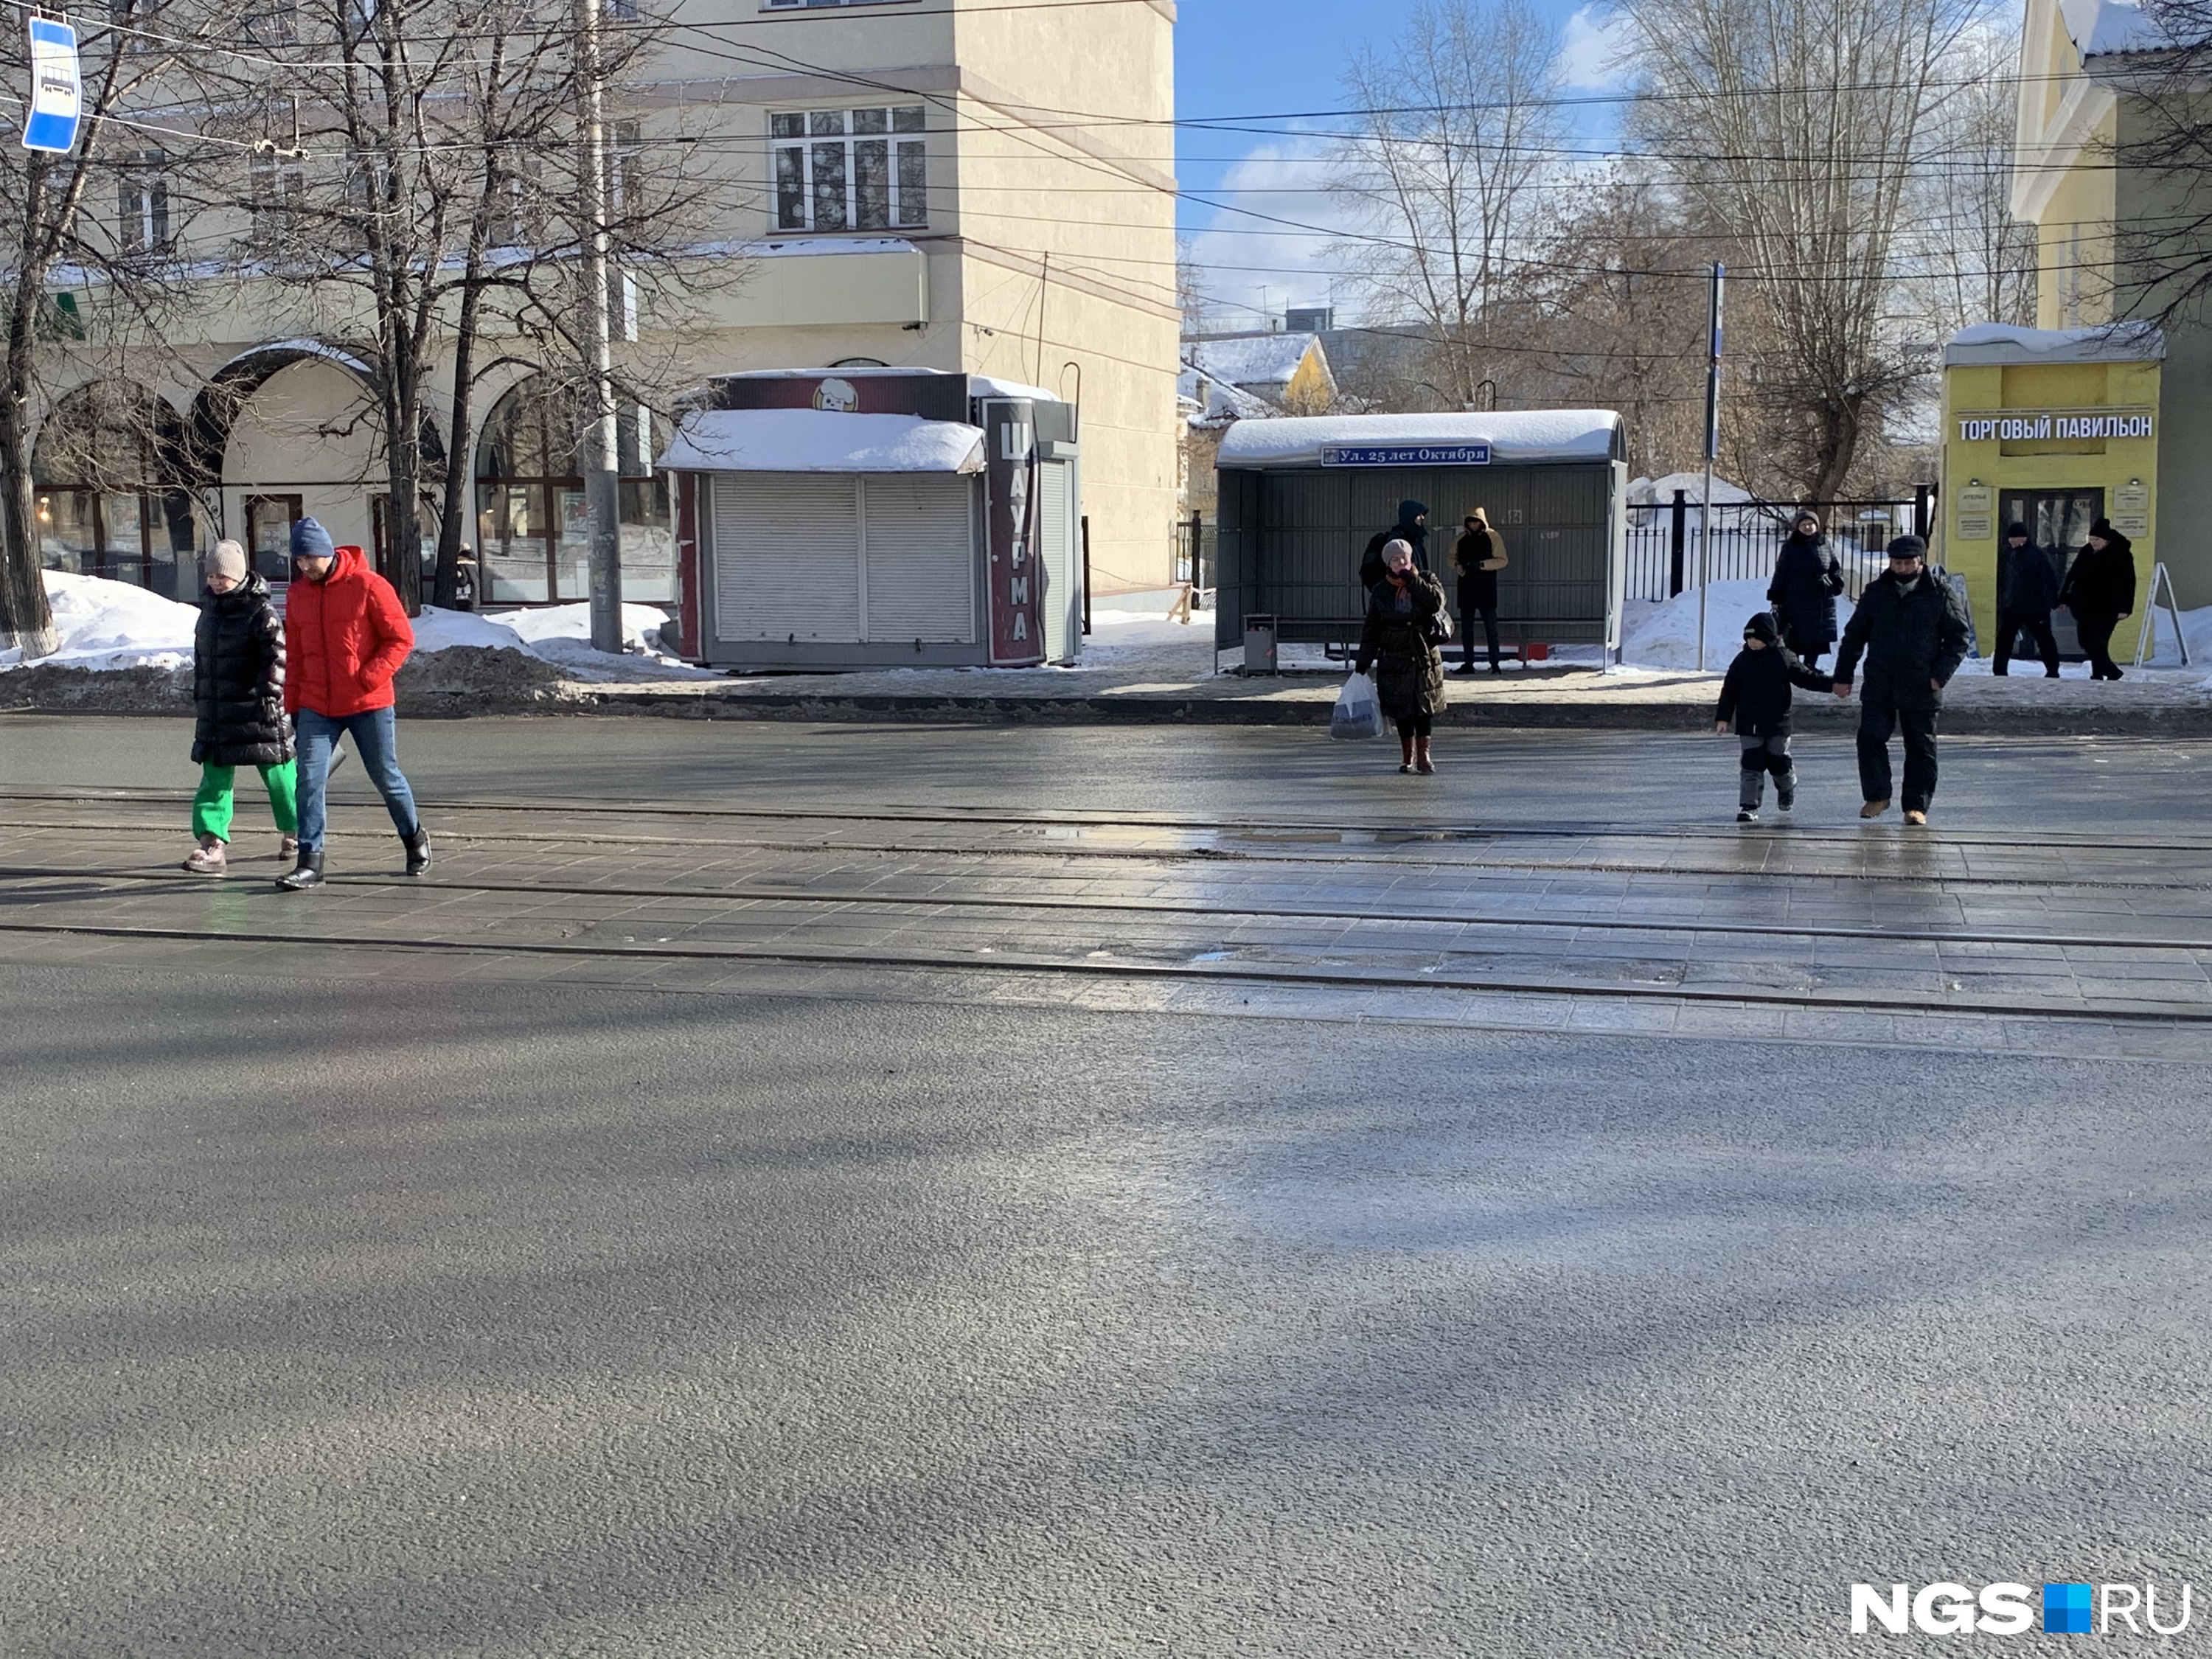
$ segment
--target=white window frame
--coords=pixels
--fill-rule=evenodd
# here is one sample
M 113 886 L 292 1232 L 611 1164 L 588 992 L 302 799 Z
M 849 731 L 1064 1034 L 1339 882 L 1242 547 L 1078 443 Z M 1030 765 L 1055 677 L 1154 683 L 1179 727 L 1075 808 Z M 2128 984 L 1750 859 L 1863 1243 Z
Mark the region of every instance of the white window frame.
M 169 247 L 172 232 L 167 153 L 155 149 L 129 155 L 118 183 L 118 244 L 127 252 L 161 252 Z
M 769 194 L 772 227 L 778 234 L 895 234 L 928 228 L 927 109 L 925 105 L 871 105 L 856 108 L 773 111 L 769 114 L 771 184 Z M 862 224 L 859 155 L 863 147 L 878 144 L 884 149 L 884 222 Z M 822 223 L 820 193 L 831 183 L 820 176 L 824 151 L 842 152 L 842 222 Z

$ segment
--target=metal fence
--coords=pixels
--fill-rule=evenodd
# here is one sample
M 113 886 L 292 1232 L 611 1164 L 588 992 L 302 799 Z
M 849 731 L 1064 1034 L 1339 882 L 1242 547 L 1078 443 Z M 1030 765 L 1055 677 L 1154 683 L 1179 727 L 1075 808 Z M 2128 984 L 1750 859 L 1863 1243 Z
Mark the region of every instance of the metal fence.
M 1217 585 L 1218 526 L 1194 514 L 1191 519 L 1178 521 L 1173 580 L 1192 585 L 1203 605 Z
M 1843 501 L 1822 503 L 1717 502 L 1711 510 L 1711 554 L 1706 555 L 1704 511 L 1678 489 L 1671 502 L 1628 507 L 1626 599 L 1663 600 L 1704 579 L 1709 581 L 1769 579 L 1795 514 L 1807 507 L 1819 514 L 1830 550 L 1843 566 L 1848 594 L 1853 597 L 1885 567 L 1887 541 L 1907 531 L 1926 536 L 1934 518 L 1934 489 L 1923 485 L 1911 498 L 1876 501 Z

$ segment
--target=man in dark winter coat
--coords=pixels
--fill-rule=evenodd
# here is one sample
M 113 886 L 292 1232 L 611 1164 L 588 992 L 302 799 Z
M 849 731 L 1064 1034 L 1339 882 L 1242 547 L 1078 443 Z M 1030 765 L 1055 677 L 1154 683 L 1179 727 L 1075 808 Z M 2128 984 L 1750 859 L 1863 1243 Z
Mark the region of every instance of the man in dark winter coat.
M 1839 563 L 1826 545 L 1817 514 L 1808 509 L 1798 512 L 1779 555 L 1766 597 L 1790 648 L 1809 667 L 1815 667 L 1837 637 L 1836 597 L 1844 587 Z
M 1991 672 L 1998 677 L 2007 676 L 2017 635 L 2024 629 L 2033 637 L 2049 678 L 2059 678 L 2059 656 L 2050 619 L 2058 596 L 2058 573 L 2048 550 L 2030 542 L 2027 525 L 2016 521 L 2008 526 L 1999 595 L 1997 635 Z
M 2119 680 L 2124 675 L 2110 655 L 2111 637 L 2118 623 L 2131 616 L 2136 580 L 2130 539 L 2101 517 L 2092 525 L 2086 546 L 2075 557 L 2057 599 L 2072 614 L 2082 647 L 2091 659 L 2093 679 Z
M 1795 775 L 1790 750 L 1793 684 L 1811 690 L 1832 690 L 1833 679 L 1808 666 L 1782 642 L 1774 617 L 1762 611 L 1753 616 L 1743 629 L 1744 648 L 1729 665 L 1716 709 L 1716 732 L 1724 734 L 1733 727 L 1741 740 L 1739 822 L 1755 822 L 1767 773 L 1775 779 L 1777 810 L 1787 814 L 1794 807 Z
M 1502 674 L 1497 622 L 1498 574 L 1509 562 L 1503 538 L 1480 507 L 1465 518 L 1462 532 L 1455 544 L 1454 563 L 1458 575 L 1457 592 L 1464 641 L 1462 673 L 1474 673 L 1473 623 L 1479 614 L 1486 640 L 1490 673 Z
M 1385 576 L 1383 550 L 1392 541 L 1403 541 L 1412 551 L 1414 568 L 1425 572 L 1429 568 L 1425 550 L 1427 507 L 1416 501 L 1406 500 L 1399 503 L 1397 525 L 1370 538 L 1364 552 L 1359 577 L 1363 594 L 1369 593 Z
M 1863 655 L 1868 669 L 1856 743 L 1863 797 L 1863 818 L 1878 817 L 1890 804 L 1892 773 L 1887 743 L 1901 724 L 1905 740 L 1904 799 L 1905 823 L 1923 825 L 1938 779 L 1936 727 L 1944 688 L 1966 656 L 1970 640 L 1969 625 L 1949 586 L 1926 571 L 1926 543 L 1917 535 L 1903 535 L 1888 543 L 1888 570 L 1864 589 L 1844 635 L 1834 674 L 1835 694 L 1848 699 L 1855 671 Z
M 286 657 L 283 632 L 266 582 L 258 573 L 249 574 L 245 548 L 236 541 L 223 540 L 206 556 L 204 593 L 196 629 L 194 668 L 196 726 L 191 758 L 204 769 L 193 804 L 193 828 L 199 845 L 182 866 L 195 874 L 223 874 L 233 817 L 234 771 L 237 765 L 254 765 L 263 780 L 280 837 L 279 857 L 296 851 L 295 771 L 290 726 L 283 707 Z

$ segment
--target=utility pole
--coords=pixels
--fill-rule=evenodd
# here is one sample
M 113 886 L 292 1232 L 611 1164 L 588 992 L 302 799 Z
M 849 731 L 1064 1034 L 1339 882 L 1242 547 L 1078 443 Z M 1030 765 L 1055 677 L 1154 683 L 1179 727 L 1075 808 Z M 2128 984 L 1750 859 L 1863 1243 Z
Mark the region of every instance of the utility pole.
M 1700 521 L 1698 572 L 1698 669 L 1703 672 L 1706 666 L 1707 592 L 1711 567 L 1712 516 L 1715 462 L 1717 458 L 1720 375 L 1723 349 L 1723 290 L 1725 266 L 1716 261 L 1711 270 L 1709 321 L 1709 369 L 1706 397 L 1705 465 Z
M 590 217 L 583 260 L 582 301 L 587 312 L 582 337 L 590 385 L 590 401 L 581 457 L 588 514 L 591 636 L 594 649 L 617 653 L 623 648 L 620 547 L 619 461 L 613 381 L 608 237 L 608 178 L 599 32 L 601 0 L 576 0 L 582 87 L 580 161 L 585 179 L 581 204 Z

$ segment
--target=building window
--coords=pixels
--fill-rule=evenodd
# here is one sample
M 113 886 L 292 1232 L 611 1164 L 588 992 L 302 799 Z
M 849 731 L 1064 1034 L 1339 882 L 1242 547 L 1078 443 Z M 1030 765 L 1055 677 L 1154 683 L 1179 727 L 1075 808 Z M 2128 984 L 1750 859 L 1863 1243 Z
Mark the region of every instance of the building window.
M 261 152 L 248 157 L 252 234 L 259 243 L 269 244 L 280 240 L 292 224 L 291 216 L 304 204 L 306 185 L 305 164 L 296 158 Z
M 41 427 L 33 454 L 35 529 L 42 566 L 140 585 L 180 601 L 197 597 L 199 528 L 193 497 L 177 483 L 186 440 L 183 419 L 149 390 L 123 381 L 99 381 L 78 388 L 59 400 Z
M 881 3 L 888 3 L 890 0 L 764 0 L 764 8 L 769 9 L 813 8 Z
M 479 603 L 507 605 L 573 601 L 589 599 L 589 517 L 577 447 L 581 426 L 576 404 L 541 378 L 532 377 L 501 397 L 487 417 L 477 450 Z M 674 550 L 667 477 L 652 467 L 658 433 L 649 412 L 633 404 L 622 410 L 618 427 L 621 568 L 626 601 L 668 602 L 676 599 Z
M 167 155 L 160 150 L 147 150 L 128 156 L 118 184 L 118 244 L 124 252 L 158 252 L 166 248 L 170 238 L 169 190 L 164 166 Z
M 771 115 L 776 197 L 776 228 L 781 230 L 835 231 L 922 228 L 927 223 L 925 109 L 915 106 L 836 111 L 777 112 Z

